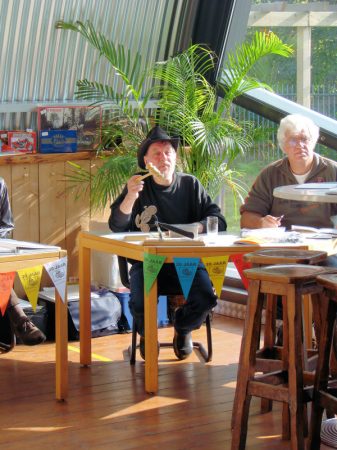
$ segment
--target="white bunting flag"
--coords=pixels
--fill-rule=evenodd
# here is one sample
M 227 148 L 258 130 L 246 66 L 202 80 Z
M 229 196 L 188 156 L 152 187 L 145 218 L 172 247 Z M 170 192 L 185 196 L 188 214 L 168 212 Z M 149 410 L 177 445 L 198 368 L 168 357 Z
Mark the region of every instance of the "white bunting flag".
M 60 296 L 63 302 L 65 302 L 66 285 L 67 277 L 67 257 L 63 257 L 56 261 L 51 262 L 44 265 L 45 268 L 52 281 Z

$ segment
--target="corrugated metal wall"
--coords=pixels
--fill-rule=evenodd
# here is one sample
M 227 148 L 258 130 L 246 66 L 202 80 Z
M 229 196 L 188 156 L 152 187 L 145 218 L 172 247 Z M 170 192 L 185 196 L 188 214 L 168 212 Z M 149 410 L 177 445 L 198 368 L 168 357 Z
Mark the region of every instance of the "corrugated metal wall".
M 75 85 L 78 79 L 86 78 L 106 83 L 109 77 L 108 68 L 104 61 L 98 58 L 98 53 L 87 45 L 79 35 L 73 32 L 55 29 L 55 22 L 60 19 L 67 21 L 83 21 L 90 20 L 98 30 L 117 44 L 121 43 L 132 50 L 142 52 L 144 66 L 150 66 L 154 61 L 162 59 L 172 51 L 175 41 L 180 15 L 186 5 L 186 0 L 0 0 L 0 129 L 36 128 L 36 102 L 73 102 Z

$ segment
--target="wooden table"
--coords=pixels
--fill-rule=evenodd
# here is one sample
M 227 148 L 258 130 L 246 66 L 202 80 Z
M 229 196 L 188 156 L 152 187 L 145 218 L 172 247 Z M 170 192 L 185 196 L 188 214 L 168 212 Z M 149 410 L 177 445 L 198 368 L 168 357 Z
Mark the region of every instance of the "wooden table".
M 67 348 L 68 342 L 68 318 L 67 299 L 63 302 L 55 288 L 55 319 L 56 363 L 56 400 L 63 400 L 67 397 L 68 389 L 68 352 Z M 34 252 L 25 251 L 24 253 L 12 254 L 0 254 L 0 272 L 15 272 L 19 270 L 44 264 L 55 261 L 67 255 L 66 251 L 62 250 L 58 251 L 38 251 L 34 250 Z
M 133 233 L 139 236 L 139 241 L 124 241 L 125 234 L 116 233 L 106 234 L 90 232 L 80 232 L 79 237 L 79 279 L 80 301 L 80 363 L 86 366 L 91 364 L 91 308 L 90 295 L 91 273 L 90 261 L 92 250 L 110 253 L 140 261 L 144 261 L 144 253 L 166 256 L 165 263 L 172 263 L 174 257 L 199 257 L 220 256 L 251 252 L 261 249 L 261 245 L 252 245 L 232 244 L 237 237 L 224 234 L 220 236 L 217 243 L 197 246 L 173 246 L 159 244 L 147 246 L 141 233 Z M 157 322 L 157 281 L 155 281 L 148 294 L 144 292 L 145 343 L 146 349 L 145 372 L 145 388 L 148 393 L 156 393 L 158 389 L 158 354 L 157 343 L 158 339 Z M 289 244 L 275 244 L 263 245 L 264 248 L 286 247 L 304 249 L 309 249 L 306 244 Z

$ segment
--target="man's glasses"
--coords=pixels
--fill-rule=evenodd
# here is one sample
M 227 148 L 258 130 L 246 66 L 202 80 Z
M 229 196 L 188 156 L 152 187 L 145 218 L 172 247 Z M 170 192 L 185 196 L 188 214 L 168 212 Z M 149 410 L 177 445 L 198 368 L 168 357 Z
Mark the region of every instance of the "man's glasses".
M 307 145 L 310 143 L 310 139 L 306 137 L 300 137 L 296 138 L 291 138 L 286 141 L 286 144 L 291 147 L 295 147 L 301 144 L 303 145 Z

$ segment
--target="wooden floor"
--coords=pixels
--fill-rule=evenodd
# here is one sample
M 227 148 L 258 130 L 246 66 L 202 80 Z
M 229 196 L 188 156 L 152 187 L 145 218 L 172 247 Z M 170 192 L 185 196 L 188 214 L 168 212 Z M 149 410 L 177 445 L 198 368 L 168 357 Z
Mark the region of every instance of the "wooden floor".
M 231 439 L 230 423 L 243 321 L 215 315 L 212 328 L 214 351 L 213 361 L 207 364 L 200 362 L 196 353 L 184 361 L 177 361 L 171 348 L 161 349 L 159 371 L 159 392 L 157 396 L 147 395 L 144 391 L 144 363 L 140 360 L 133 369 L 129 364 L 126 351 L 131 339 L 131 334 L 111 336 L 93 339 L 93 365 L 89 368 L 81 368 L 79 364 L 78 341 L 69 344 L 69 398 L 63 403 L 54 401 L 54 343 L 48 343 L 35 347 L 18 346 L 9 354 L 0 356 L 0 384 L 2 392 L 0 407 L 1 430 L 0 435 L 0 448 L 8 450 L 29 448 L 40 449 L 161 449 L 230 449 Z M 290 448 L 289 442 L 281 441 L 280 407 L 276 406 L 272 413 L 260 415 L 258 399 L 252 399 L 246 449 L 273 450 Z M 171 328 L 159 329 L 159 336 L 162 341 L 171 340 L 173 335 Z M 195 339 L 204 340 L 205 328 L 193 333 Z

